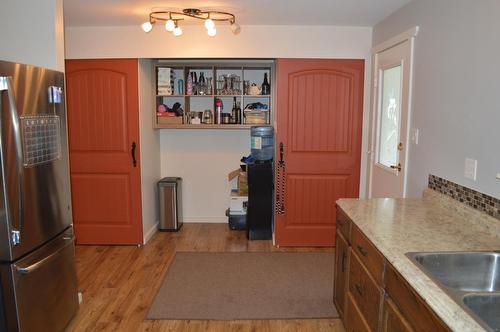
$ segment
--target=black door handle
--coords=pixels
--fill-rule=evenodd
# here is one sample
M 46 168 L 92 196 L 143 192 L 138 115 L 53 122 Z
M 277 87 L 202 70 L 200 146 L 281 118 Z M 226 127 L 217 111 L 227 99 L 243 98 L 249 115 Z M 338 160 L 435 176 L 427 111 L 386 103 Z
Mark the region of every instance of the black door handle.
M 131 153 L 133 165 L 133 167 L 136 167 L 137 165 L 136 157 L 135 156 L 136 144 L 134 141 L 131 146 Z

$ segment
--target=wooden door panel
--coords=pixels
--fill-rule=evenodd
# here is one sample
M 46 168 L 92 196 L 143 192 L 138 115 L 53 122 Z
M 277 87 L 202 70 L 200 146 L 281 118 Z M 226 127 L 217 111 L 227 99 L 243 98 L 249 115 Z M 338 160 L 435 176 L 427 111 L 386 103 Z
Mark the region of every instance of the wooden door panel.
M 73 207 L 73 214 L 79 223 L 79 227 L 97 226 L 105 224 L 114 225 L 131 225 L 130 207 L 131 187 L 128 174 L 76 174 L 71 177 L 73 194 L 78 198 Z M 99 188 L 98 192 L 94 188 Z M 122 200 L 116 198 L 126 198 Z
M 290 147 L 292 152 L 348 152 L 348 135 L 350 114 L 348 112 L 351 101 L 352 88 L 348 89 L 344 86 L 351 86 L 351 78 L 336 71 L 326 70 L 311 70 L 290 75 L 290 89 L 291 97 L 290 110 L 293 125 L 289 134 L 292 143 Z M 323 89 L 316 89 L 319 85 Z
M 275 215 L 276 243 L 281 246 L 333 246 L 335 242 L 335 201 L 340 198 L 349 197 L 359 197 L 359 179 L 361 152 L 361 125 L 363 105 L 364 60 L 345 60 L 279 59 L 277 63 L 277 147 L 283 142 L 285 166 L 285 213 Z M 281 156 L 277 150 L 277 160 Z
M 121 73 L 105 70 L 88 70 L 74 73 L 71 77 L 72 84 L 68 87 L 68 93 L 78 99 L 72 105 L 72 115 L 69 119 L 69 126 L 80 129 L 69 132 L 69 139 L 73 142 L 72 151 L 113 151 L 124 152 L 128 149 L 127 138 L 127 126 L 122 125 L 127 123 L 127 115 L 126 90 L 126 73 Z
M 287 190 L 290 194 L 286 198 L 286 202 L 288 218 L 286 227 L 295 229 L 300 232 L 300 228 L 314 226 L 319 227 L 330 226 L 332 218 L 335 218 L 335 206 L 334 201 L 329 201 L 330 197 L 339 197 L 345 190 L 347 179 L 345 176 L 326 175 L 302 175 L 287 174 Z
M 81 244 L 142 244 L 142 226 L 139 147 L 138 88 L 138 64 L 136 59 L 113 59 L 111 60 L 68 60 L 66 64 L 69 140 L 71 180 L 72 184 L 73 218 L 77 242 Z M 134 167 L 131 152 L 131 145 L 136 144 L 135 154 L 137 163 Z

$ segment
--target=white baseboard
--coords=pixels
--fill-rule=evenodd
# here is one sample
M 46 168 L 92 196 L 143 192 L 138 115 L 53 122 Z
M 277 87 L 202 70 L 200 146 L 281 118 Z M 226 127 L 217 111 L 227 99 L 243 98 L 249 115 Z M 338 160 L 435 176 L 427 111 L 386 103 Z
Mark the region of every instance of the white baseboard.
M 228 218 L 226 217 L 220 217 L 217 216 L 213 217 L 184 217 L 183 220 L 184 223 L 228 223 Z
M 144 245 L 150 240 L 157 231 L 158 230 L 158 226 L 159 222 L 157 222 L 144 234 L 144 238 L 143 241 Z

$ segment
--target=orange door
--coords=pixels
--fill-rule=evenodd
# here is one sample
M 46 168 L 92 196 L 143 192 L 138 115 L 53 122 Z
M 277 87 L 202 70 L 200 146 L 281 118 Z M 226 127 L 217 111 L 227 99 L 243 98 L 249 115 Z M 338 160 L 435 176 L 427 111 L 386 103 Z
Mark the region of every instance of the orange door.
M 66 74 L 70 164 L 74 227 L 78 244 L 139 244 L 143 243 L 142 234 L 139 144 L 138 89 L 138 63 L 136 59 L 116 59 L 111 60 L 66 60 Z M 132 154 L 135 154 L 136 163 L 134 164 Z
M 282 178 L 277 174 L 277 201 L 284 204 L 284 211 L 277 212 L 275 220 L 275 234 L 277 246 L 333 246 L 335 242 L 335 202 L 338 198 L 359 197 L 359 187 L 363 98 L 364 60 L 331 60 L 279 59 L 277 63 L 277 143 L 276 160 L 280 160 L 280 143 L 283 143 L 284 174 Z M 284 179 L 284 195 L 280 196 L 281 186 Z

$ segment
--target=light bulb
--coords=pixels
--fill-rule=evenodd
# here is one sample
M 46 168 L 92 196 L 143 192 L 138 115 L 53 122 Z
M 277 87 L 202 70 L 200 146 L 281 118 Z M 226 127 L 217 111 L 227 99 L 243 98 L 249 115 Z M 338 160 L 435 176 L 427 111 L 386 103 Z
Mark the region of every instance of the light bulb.
M 141 26 L 143 30 L 143 31 L 147 33 L 151 31 L 153 27 L 151 23 L 151 22 L 148 21 L 148 22 L 143 23 Z
M 209 30 L 213 29 L 215 26 L 215 24 L 213 20 L 209 18 L 206 19 L 204 24 L 206 29 Z
M 176 26 L 173 31 L 173 35 L 177 37 L 177 36 L 181 36 L 183 32 L 181 28 L 178 26 Z
M 208 32 L 208 36 L 213 37 L 216 35 L 216 29 L 215 27 L 211 29 L 208 29 L 207 34 Z
M 241 28 L 240 25 L 235 22 L 233 22 L 230 27 L 233 34 L 237 35 L 238 34 L 241 32 Z
M 174 31 L 174 30 L 176 26 L 175 22 L 171 19 L 169 19 L 168 21 L 167 19 L 165 26 L 166 30 L 170 32 Z

